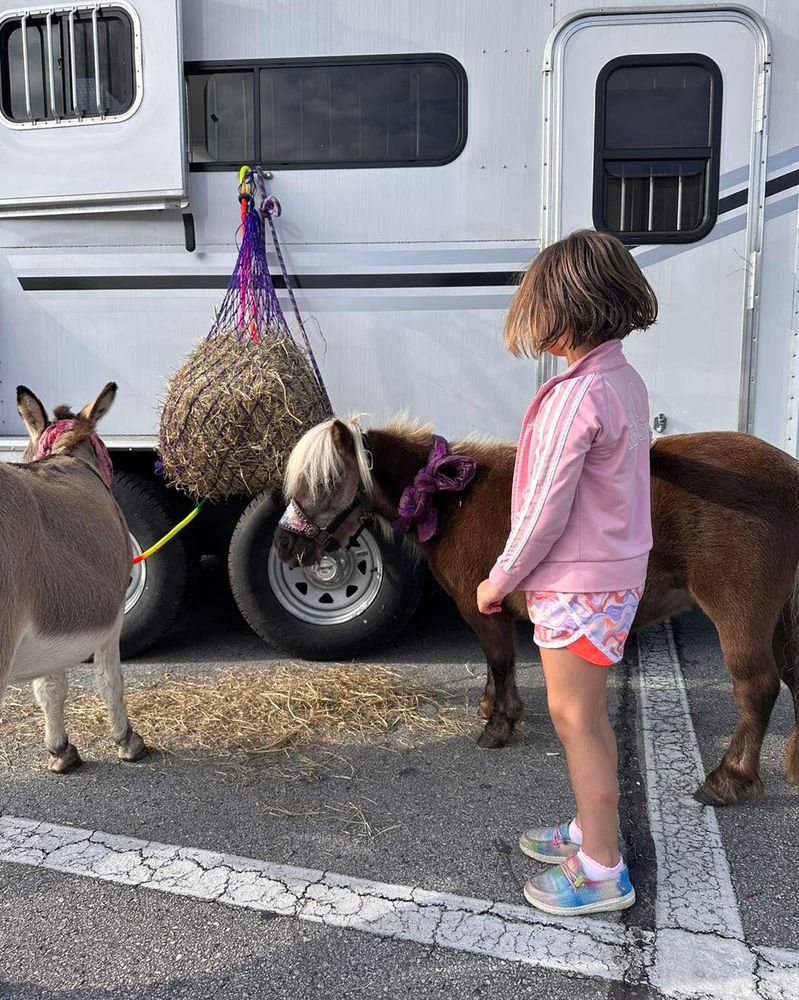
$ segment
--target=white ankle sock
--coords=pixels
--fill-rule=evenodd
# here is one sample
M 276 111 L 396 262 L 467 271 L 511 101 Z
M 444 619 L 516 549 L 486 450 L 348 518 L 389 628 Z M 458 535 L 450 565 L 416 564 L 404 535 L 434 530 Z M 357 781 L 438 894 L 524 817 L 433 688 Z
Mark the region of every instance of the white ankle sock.
M 624 867 L 624 862 L 621 857 L 619 861 L 614 867 L 608 867 L 600 863 L 586 855 L 581 848 L 577 855 L 582 867 L 582 870 L 589 880 L 594 881 L 601 881 L 613 879 L 621 873 Z
M 569 825 L 568 833 L 570 841 L 581 847 L 583 840 L 583 836 L 582 831 L 573 818 Z

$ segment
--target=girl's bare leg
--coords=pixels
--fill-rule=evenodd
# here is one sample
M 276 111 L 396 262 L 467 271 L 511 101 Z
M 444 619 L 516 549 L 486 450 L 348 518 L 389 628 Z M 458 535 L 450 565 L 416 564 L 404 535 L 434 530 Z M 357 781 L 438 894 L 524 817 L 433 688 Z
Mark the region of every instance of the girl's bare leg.
M 607 670 L 589 663 L 565 649 L 540 649 L 546 683 L 549 711 L 558 736 L 564 748 L 577 807 L 578 823 L 583 833 L 583 852 L 602 865 L 613 867 L 619 862 L 618 839 L 618 792 L 616 739 L 608 718 L 606 696 Z

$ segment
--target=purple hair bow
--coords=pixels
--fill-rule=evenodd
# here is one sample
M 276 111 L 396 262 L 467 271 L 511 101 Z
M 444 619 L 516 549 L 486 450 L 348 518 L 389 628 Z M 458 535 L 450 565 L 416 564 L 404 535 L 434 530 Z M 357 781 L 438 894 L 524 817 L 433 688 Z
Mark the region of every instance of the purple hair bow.
M 403 491 L 398 506 L 399 518 L 391 524 L 395 531 L 408 532 L 415 527 L 420 542 L 427 542 L 438 532 L 438 513 L 435 496 L 439 492 L 459 492 L 465 489 L 475 476 L 477 467 L 473 459 L 466 456 L 448 454 L 448 442 L 442 436 L 434 436 L 426 466 L 419 471 L 412 484 Z

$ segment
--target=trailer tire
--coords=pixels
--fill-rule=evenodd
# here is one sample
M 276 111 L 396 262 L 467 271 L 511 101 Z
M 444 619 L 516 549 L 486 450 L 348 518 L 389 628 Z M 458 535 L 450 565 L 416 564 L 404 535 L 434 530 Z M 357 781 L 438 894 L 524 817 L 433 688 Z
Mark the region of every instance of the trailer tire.
M 271 544 L 281 514 L 271 497 L 263 494 L 251 502 L 236 525 L 229 551 L 229 576 L 234 599 L 245 620 L 262 639 L 282 652 L 307 660 L 333 660 L 350 659 L 391 641 L 408 624 L 419 602 L 424 584 L 424 568 L 420 561 L 411 558 L 400 542 L 382 537 L 377 533 L 364 532 L 351 551 L 329 555 L 319 567 L 290 569 L 279 560 Z
M 189 595 L 189 566 L 191 555 L 179 535 L 154 556 L 132 568 L 131 580 L 126 597 L 126 609 L 120 641 L 122 659 L 130 659 L 155 645 L 165 637 L 183 611 Z M 136 554 L 145 550 L 172 528 L 179 516 L 165 489 L 145 476 L 119 470 L 114 477 L 112 492 L 125 517 Z

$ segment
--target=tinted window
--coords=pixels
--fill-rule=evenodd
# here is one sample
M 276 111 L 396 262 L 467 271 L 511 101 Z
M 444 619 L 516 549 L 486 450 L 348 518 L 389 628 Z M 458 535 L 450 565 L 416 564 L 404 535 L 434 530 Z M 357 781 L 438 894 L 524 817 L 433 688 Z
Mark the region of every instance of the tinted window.
M 632 56 L 612 61 L 600 74 L 597 86 L 596 111 L 596 153 L 594 195 L 594 222 L 597 228 L 614 232 L 629 243 L 687 242 L 703 237 L 714 224 L 717 206 L 722 75 L 714 62 L 700 55 L 678 56 Z
M 25 18 L 15 16 L 5 22 L 0 33 L 0 104 L 4 116 L 11 121 L 21 123 L 44 123 L 68 119 L 94 119 L 122 114 L 131 108 L 136 96 L 133 29 L 128 15 L 122 9 L 97 5 L 95 18 L 91 8 L 74 11 L 71 19 L 68 9 L 54 11 L 48 22 L 46 15 L 34 12 Z
M 462 68 L 447 56 L 393 56 L 385 57 L 320 60 L 298 60 L 257 65 L 235 72 L 223 68 L 187 66 L 189 84 L 192 163 L 195 167 L 230 168 L 240 165 L 242 144 L 252 147 L 247 154 L 272 167 L 349 167 L 389 165 L 435 165 L 451 161 L 464 148 L 466 123 L 466 83 Z M 226 148 L 213 140 L 208 118 L 196 111 L 200 88 L 231 75 L 255 88 L 256 108 L 252 107 L 247 85 L 231 96 L 230 118 L 237 123 L 239 146 Z
M 190 132 L 190 158 L 192 163 L 204 163 L 224 161 L 244 161 L 254 157 L 254 101 L 252 72 L 196 74 L 189 77 L 188 86 Z

